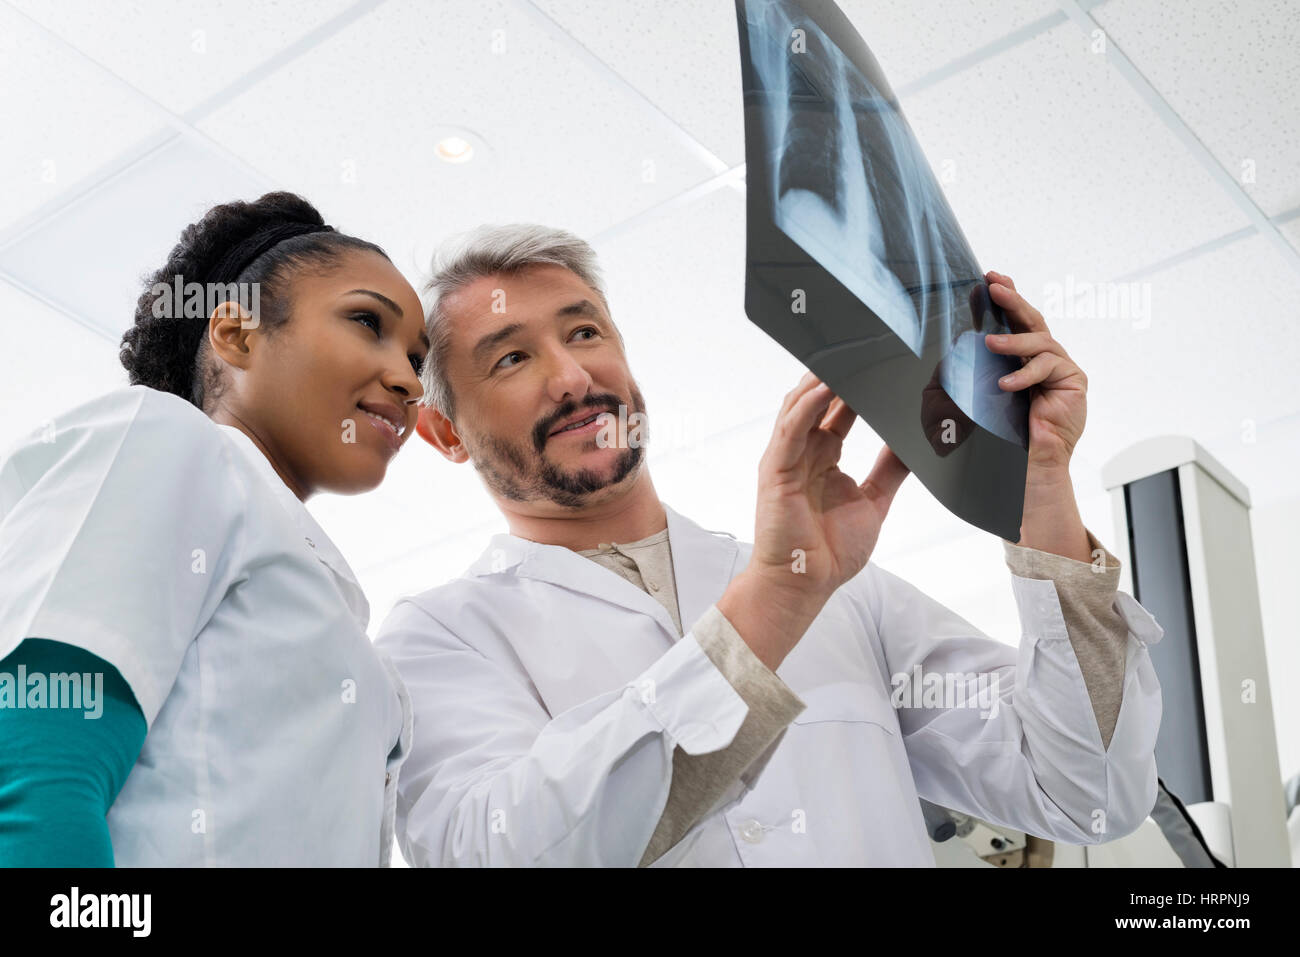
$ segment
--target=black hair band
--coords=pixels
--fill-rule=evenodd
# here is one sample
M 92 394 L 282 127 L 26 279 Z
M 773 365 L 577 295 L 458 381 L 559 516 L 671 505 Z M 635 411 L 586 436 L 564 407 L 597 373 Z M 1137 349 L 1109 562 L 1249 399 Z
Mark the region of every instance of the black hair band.
M 273 247 L 290 238 L 310 233 L 335 231 L 333 226 L 296 222 L 287 222 L 274 225 L 253 234 L 231 248 L 211 272 L 208 281 L 216 283 L 233 283 L 254 262 Z

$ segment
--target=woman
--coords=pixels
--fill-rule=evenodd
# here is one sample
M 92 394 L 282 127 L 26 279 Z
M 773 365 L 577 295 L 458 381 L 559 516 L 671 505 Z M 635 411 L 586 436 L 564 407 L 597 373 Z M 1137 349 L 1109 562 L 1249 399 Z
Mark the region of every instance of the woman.
M 13 866 L 368 865 L 388 864 L 397 768 L 409 747 L 410 713 L 399 678 L 366 637 L 369 610 L 353 573 L 302 504 L 316 492 L 358 493 L 375 487 L 414 426 L 426 340 L 419 297 L 378 246 L 337 232 L 303 198 L 283 192 L 216 207 L 184 231 L 165 265 L 148 280 L 120 352 L 132 384 L 73 410 L 16 448 L 0 468 L 0 864 Z

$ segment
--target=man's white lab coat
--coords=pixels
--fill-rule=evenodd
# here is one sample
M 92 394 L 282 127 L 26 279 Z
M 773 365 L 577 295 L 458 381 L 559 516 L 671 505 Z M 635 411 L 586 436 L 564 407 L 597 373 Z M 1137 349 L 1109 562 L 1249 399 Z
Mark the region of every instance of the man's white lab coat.
M 1163 631 L 1132 597 L 1118 592 L 1117 606 L 1130 628 L 1122 706 L 1112 740 L 1105 750 L 1051 581 L 1011 577 L 1024 633 L 1018 649 L 990 638 L 907 583 L 871 563 L 839 590 L 776 672 L 808 707 L 733 789 L 656 866 L 854 865 L 934 866 L 918 798 L 1065 843 L 1098 843 L 1128 834 L 1143 822 L 1156 797 L 1154 746 L 1161 713 L 1160 688 L 1146 649 Z M 669 794 L 674 746 L 696 755 L 728 746 L 748 709 L 689 633 L 679 639 L 663 606 L 617 574 L 568 549 L 499 534 L 463 577 L 400 602 L 382 626 L 377 645 L 391 656 L 410 690 L 415 716 L 413 749 L 399 776 L 397 818 L 398 846 L 414 865 L 637 865 Z M 748 563 L 750 547 L 725 534 L 706 531 L 669 509 L 668 526 L 682 623 L 695 623 Z M 901 708 L 891 706 L 892 676 L 915 676 L 997 676 L 997 705 Z

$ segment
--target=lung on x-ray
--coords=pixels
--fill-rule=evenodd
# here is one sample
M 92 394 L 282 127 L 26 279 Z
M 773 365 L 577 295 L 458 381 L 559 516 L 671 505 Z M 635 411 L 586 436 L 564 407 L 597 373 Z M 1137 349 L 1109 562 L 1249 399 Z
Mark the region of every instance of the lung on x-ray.
M 970 523 L 1014 542 L 1019 540 L 1028 444 L 1028 395 L 999 389 L 998 378 L 1021 367 L 1019 359 L 989 352 L 984 334 L 1013 331 L 989 297 L 983 274 L 880 68 L 865 43 L 832 0 L 737 0 L 746 132 L 747 228 L 746 311 L 750 319 L 812 370 L 880 434 L 923 484 L 951 511 Z

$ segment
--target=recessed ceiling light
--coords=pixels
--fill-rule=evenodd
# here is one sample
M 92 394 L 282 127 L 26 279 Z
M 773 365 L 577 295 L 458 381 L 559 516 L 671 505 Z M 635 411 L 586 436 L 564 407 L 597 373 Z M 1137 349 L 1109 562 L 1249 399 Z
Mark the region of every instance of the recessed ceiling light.
M 473 144 L 468 140 L 460 136 L 452 135 L 444 138 L 437 143 L 436 151 L 439 158 L 449 163 L 465 163 L 472 159 L 474 154 Z

